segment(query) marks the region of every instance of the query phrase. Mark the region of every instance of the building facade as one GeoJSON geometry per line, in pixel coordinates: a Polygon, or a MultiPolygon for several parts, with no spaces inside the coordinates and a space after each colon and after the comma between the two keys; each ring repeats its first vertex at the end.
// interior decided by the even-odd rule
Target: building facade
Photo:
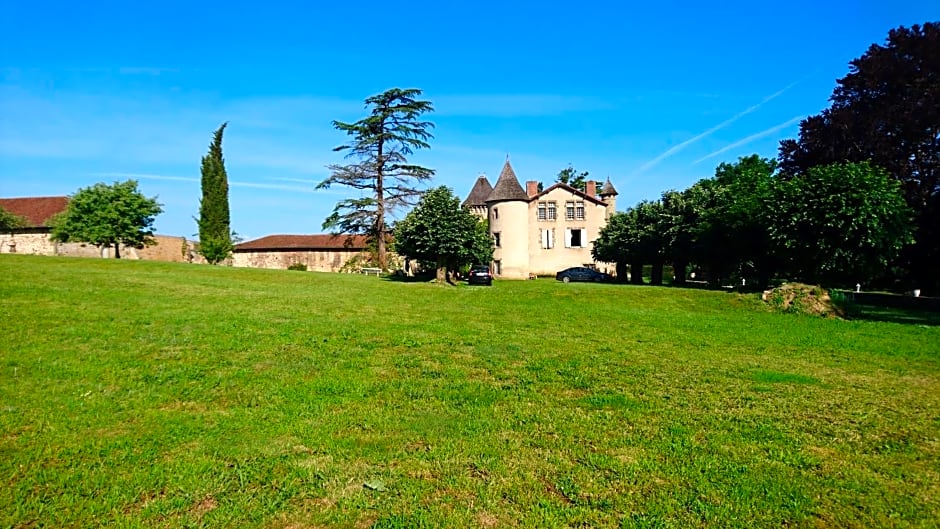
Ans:
{"type": "Polygon", "coordinates": [[[232,261],[232,266],[275,269],[286,269],[292,265],[303,264],[310,271],[335,272],[357,270],[356,259],[361,261],[366,259],[367,239],[361,235],[344,235],[316,234],[314,235],[272,235],[235,245],[232,261]]]}
{"type": "MultiPolygon", "coordinates": [[[[24,225],[9,231],[0,233],[0,254],[10,253],[18,254],[79,257],[112,257],[113,249],[108,247],[100,248],[91,244],[76,242],[65,243],[53,241],[51,237],[51,223],[54,217],[67,209],[69,198],[65,196],[0,198],[0,208],[24,219],[24,225]]],[[[153,244],[141,248],[137,248],[121,245],[120,252],[123,259],[155,260],[175,262],[202,262],[202,258],[194,253],[194,243],[181,237],[153,235],[153,244]]]]}
{"type": "Polygon", "coordinates": [[[585,193],[561,182],[539,191],[536,181],[527,181],[524,190],[507,159],[495,185],[491,187],[485,176],[480,176],[464,203],[472,212],[486,219],[495,245],[492,269],[497,278],[524,279],[539,275],[554,275],[557,271],[574,266],[587,266],[604,270],[614,268],[607,263],[596,263],[591,254],[592,244],[615,210],[617,192],[608,180],[599,192],[594,181],[588,182],[585,193]]]}

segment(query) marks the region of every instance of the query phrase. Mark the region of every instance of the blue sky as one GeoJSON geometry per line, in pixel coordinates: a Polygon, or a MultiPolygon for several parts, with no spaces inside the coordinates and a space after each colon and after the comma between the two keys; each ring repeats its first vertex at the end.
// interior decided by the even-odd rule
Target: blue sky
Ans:
{"type": "Polygon", "coordinates": [[[433,147],[413,159],[438,171],[432,185],[447,185],[463,198],[480,172],[494,181],[508,153],[519,179],[551,182],[568,163],[598,179],[610,178],[619,191],[619,210],[712,175],[717,164],[753,153],[775,158],[778,141],[797,134],[799,119],[825,109],[836,80],[848,73],[848,63],[874,43],[883,43],[890,28],[940,20],[940,10],[933,1],[865,2],[503,2],[237,2],[35,2],[8,2],[0,13],[0,197],[66,195],[90,184],[136,178],[146,196],[157,196],[165,211],[155,221],[158,233],[190,236],[197,231],[200,162],[218,125],[229,121],[223,146],[229,178],[233,229],[247,239],[278,233],[317,233],[338,199],[354,195],[347,189],[313,190],[328,174],[325,165],[344,161],[331,149],[347,139],[331,127],[331,120],[354,121],[364,116],[363,99],[392,87],[420,88],[435,106],[433,147]]]}

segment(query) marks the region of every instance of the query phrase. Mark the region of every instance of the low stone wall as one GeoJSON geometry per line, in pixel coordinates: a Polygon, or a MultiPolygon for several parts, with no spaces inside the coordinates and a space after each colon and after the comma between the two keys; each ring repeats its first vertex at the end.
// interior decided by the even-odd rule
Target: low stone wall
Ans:
{"type": "Polygon", "coordinates": [[[234,267],[245,267],[275,269],[286,269],[293,264],[300,263],[306,265],[308,271],[339,272],[347,262],[362,253],[358,250],[296,250],[284,251],[271,250],[267,251],[246,251],[234,253],[232,261],[234,267]]]}
{"type": "MultiPolygon", "coordinates": [[[[0,233],[0,253],[19,253],[17,254],[81,257],[108,258],[113,257],[113,248],[100,249],[96,246],[84,243],[58,243],[51,240],[49,233],[0,233]]],[[[140,249],[121,246],[121,257],[125,259],[140,260],[153,260],[173,262],[188,262],[205,263],[204,259],[194,252],[194,243],[182,237],[157,235],[153,237],[157,244],[140,249]]]]}
{"type": "Polygon", "coordinates": [[[14,234],[8,233],[4,233],[0,235],[0,254],[15,253],[30,255],[56,255],[57,248],[57,244],[49,240],[48,234],[42,233],[20,233],[14,234]]]}

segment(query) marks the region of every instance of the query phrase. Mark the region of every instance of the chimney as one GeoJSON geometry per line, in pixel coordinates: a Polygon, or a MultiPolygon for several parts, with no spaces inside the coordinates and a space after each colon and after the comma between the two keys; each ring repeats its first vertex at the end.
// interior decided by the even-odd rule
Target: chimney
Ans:
{"type": "Polygon", "coordinates": [[[588,180],[586,183],[586,194],[592,198],[596,198],[596,182],[592,180],[588,180]]]}
{"type": "Polygon", "coordinates": [[[538,181],[526,181],[526,192],[529,197],[532,197],[538,194],[538,181]]]}

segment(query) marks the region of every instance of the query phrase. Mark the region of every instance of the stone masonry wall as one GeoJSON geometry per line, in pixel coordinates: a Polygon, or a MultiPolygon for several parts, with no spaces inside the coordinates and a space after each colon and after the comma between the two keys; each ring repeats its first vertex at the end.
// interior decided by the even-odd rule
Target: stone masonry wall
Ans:
{"type": "Polygon", "coordinates": [[[351,259],[361,254],[359,250],[298,250],[296,251],[268,251],[236,252],[233,257],[233,266],[274,269],[287,269],[291,264],[300,263],[307,265],[308,271],[337,272],[351,259]]]}

